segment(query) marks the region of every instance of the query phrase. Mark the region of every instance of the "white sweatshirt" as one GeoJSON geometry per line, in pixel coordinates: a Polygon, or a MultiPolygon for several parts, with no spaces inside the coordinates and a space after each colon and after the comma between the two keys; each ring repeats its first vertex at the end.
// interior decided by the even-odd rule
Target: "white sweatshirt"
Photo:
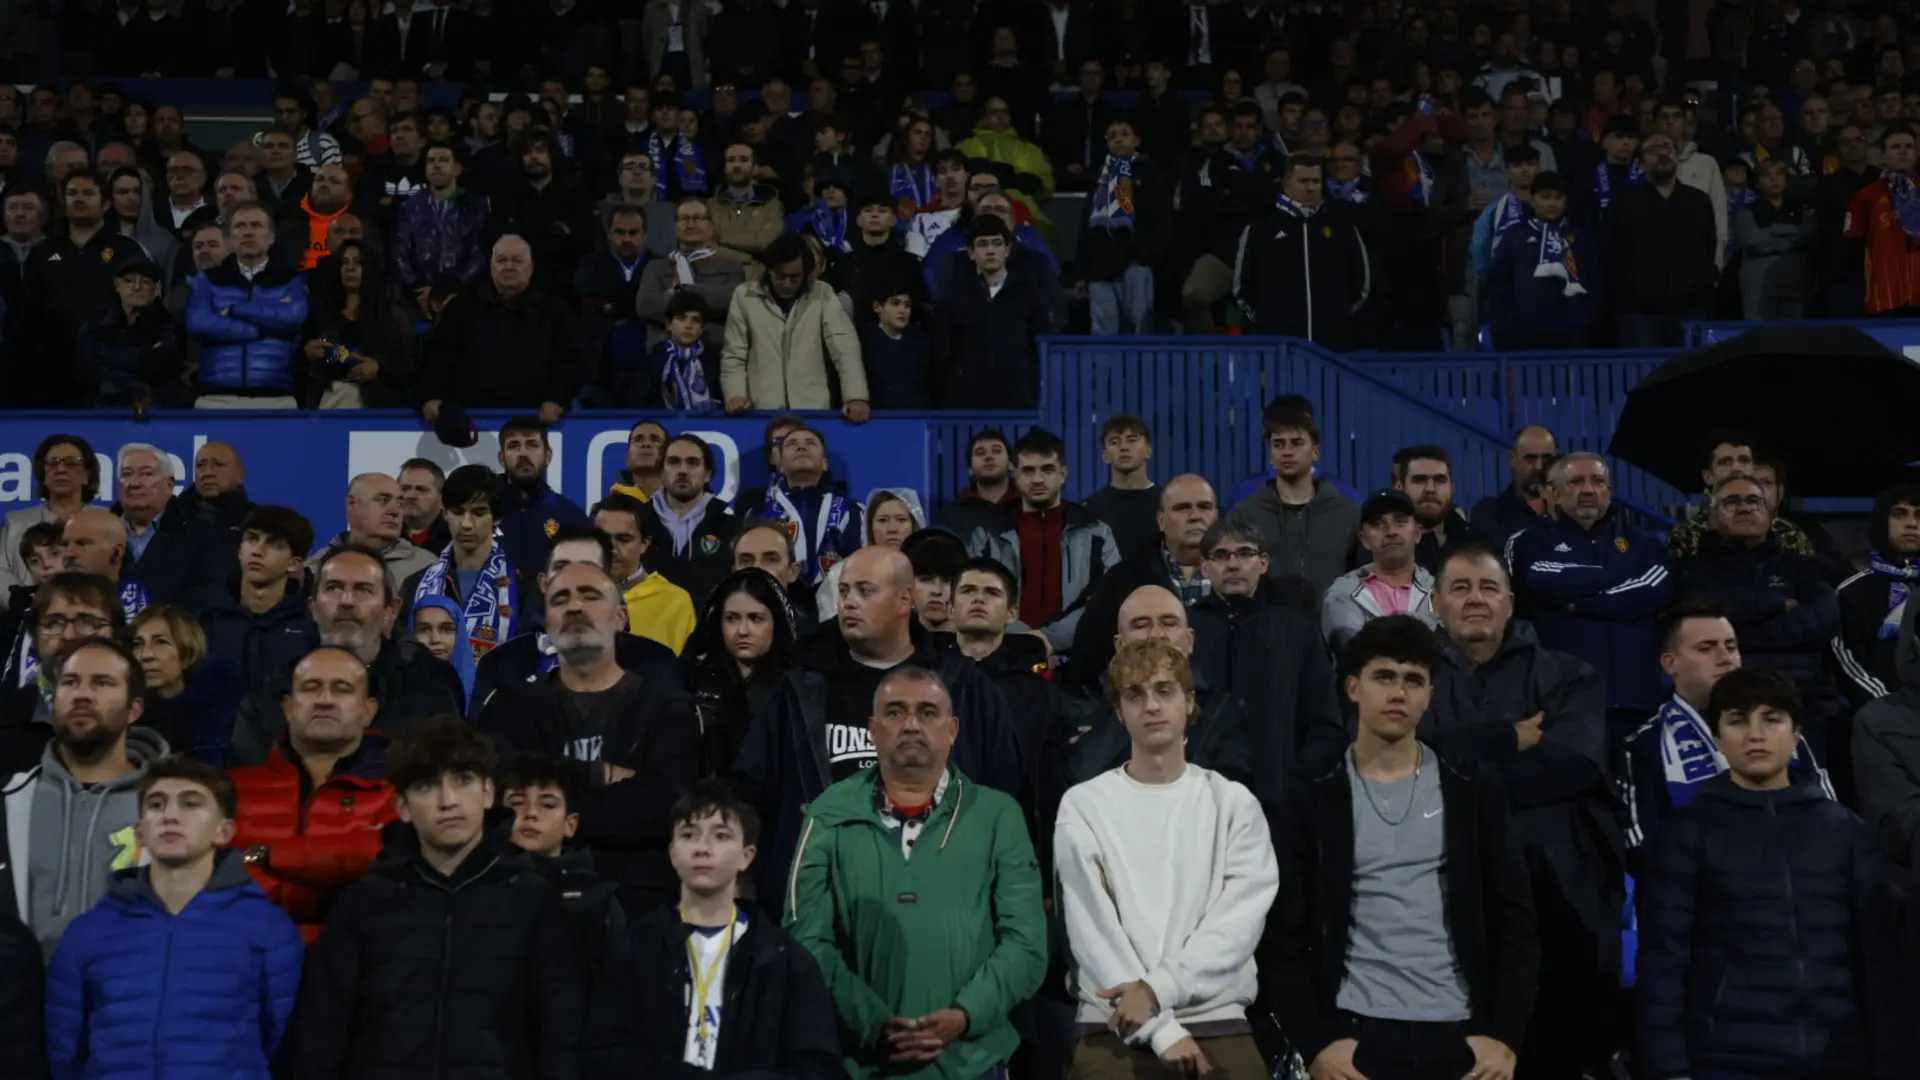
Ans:
{"type": "Polygon", "coordinates": [[[1255,950],[1278,889],[1277,864],[1264,814],[1248,788],[1191,763],[1184,777],[1173,784],[1141,784],[1117,768],[1069,789],[1060,806],[1055,839],[1057,898],[1067,928],[1079,1022],[1106,1024],[1113,1008],[1098,991],[1142,979],[1153,989],[1162,1009],[1128,1042],[1148,1045],[1157,1056],[1189,1034],[1182,1024],[1242,1019],[1257,990],[1255,950]]]}

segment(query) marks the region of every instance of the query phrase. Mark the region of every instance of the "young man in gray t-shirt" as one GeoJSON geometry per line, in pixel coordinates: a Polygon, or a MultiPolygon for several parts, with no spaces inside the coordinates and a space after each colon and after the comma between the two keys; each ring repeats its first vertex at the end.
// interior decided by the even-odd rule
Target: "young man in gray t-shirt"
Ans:
{"type": "Polygon", "coordinates": [[[1290,807],[1275,815],[1274,840],[1280,864],[1281,898],[1272,911],[1261,975],[1285,1034],[1317,1080],[1513,1080],[1517,1053],[1531,1014],[1539,959],[1534,913],[1525,866],[1495,776],[1436,754],[1415,736],[1432,695],[1434,667],[1441,662],[1437,637],[1421,621],[1404,615],[1373,619],[1352,637],[1343,655],[1344,691],[1357,710],[1357,735],[1340,763],[1317,766],[1289,791],[1290,807]]]}

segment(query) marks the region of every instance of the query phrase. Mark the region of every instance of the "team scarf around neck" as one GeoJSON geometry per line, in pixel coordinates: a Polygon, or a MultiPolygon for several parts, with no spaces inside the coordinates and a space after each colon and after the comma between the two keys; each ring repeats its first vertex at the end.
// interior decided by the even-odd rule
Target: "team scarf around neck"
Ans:
{"type": "Polygon", "coordinates": [[[1524,223],[1527,218],[1526,205],[1516,196],[1510,193],[1501,197],[1494,207],[1491,223],[1491,244],[1493,249],[1497,251],[1502,235],[1507,231],[1524,223]]]}
{"type": "Polygon", "coordinates": [[[662,376],[664,395],[669,408],[689,413],[701,414],[713,412],[715,407],[702,360],[704,353],[704,343],[697,340],[690,346],[683,347],[669,339],[664,344],[667,350],[666,364],[662,376]]]}
{"type": "Polygon", "coordinates": [[[701,248],[690,252],[674,251],[670,257],[675,265],[677,285],[690,286],[696,283],[693,264],[716,255],[716,248],[701,248]]]}
{"type": "Polygon", "coordinates": [[[811,209],[811,224],[815,234],[828,250],[851,251],[851,246],[846,237],[849,213],[844,209],[836,210],[827,205],[824,199],[816,199],[811,209]]]}
{"type": "MultiPolygon", "coordinates": [[[[469,596],[454,598],[463,606],[459,625],[462,641],[477,661],[488,652],[514,635],[519,621],[518,592],[499,533],[496,529],[492,548],[469,596]]],[[[458,580],[451,564],[454,550],[451,544],[423,573],[412,600],[414,606],[428,596],[451,596],[447,588],[458,580]]]]}
{"type": "Polygon", "coordinates": [[[1569,298],[1584,295],[1588,292],[1580,282],[1580,273],[1571,242],[1565,235],[1566,226],[1564,221],[1546,222],[1535,220],[1528,224],[1540,234],[1540,253],[1533,276],[1537,278],[1556,278],[1562,281],[1562,296],[1569,298]]]}
{"type": "Polygon", "coordinates": [[[1278,209],[1304,220],[1313,217],[1319,206],[1308,207],[1298,203],[1283,193],[1277,196],[1275,204],[1278,209]]]}
{"type": "Polygon", "coordinates": [[[1920,190],[1916,190],[1916,182],[1911,174],[1887,173],[1887,180],[1892,208],[1903,232],[1911,243],[1920,243],[1920,190]]]}
{"type": "Polygon", "coordinates": [[[856,525],[852,502],[844,496],[828,489],[825,493],[811,534],[795,503],[787,495],[785,477],[778,477],[768,490],[761,514],[762,518],[778,525],[788,534],[803,582],[814,586],[836,562],[858,547],[859,534],[849,526],[856,525]]]}
{"type": "MultiPolygon", "coordinates": [[[[671,167],[676,170],[672,175],[678,178],[680,190],[684,192],[704,192],[707,186],[706,169],[703,155],[693,141],[682,135],[678,135],[673,138],[671,167]]],[[[656,196],[664,198],[669,193],[668,148],[665,141],[657,131],[648,136],[647,151],[654,167],[656,196]]]]}
{"type": "Polygon", "coordinates": [[[1365,204],[1369,202],[1371,194],[1371,178],[1363,174],[1350,181],[1328,180],[1325,185],[1326,191],[1329,198],[1356,204],[1365,204]]]}
{"type": "MultiPolygon", "coordinates": [[[[1676,809],[1689,804],[1697,792],[1698,785],[1729,768],[1708,725],[1693,709],[1676,698],[1669,701],[1655,716],[1659,729],[1663,779],[1671,807],[1676,809]]],[[[1789,767],[1791,772],[1818,777],[1829,800],[1836,797],[1830,779],[1820,766],[1804,736],[1799,740],[1789,767]]]]}
{"type": "MultiPolygon", "coordinates": [[[[1596,200],[1600,208],[1604,210],[1609,206],[1614,196],[1612,188],[1611,168],[1608,163],[1602,162],[1596,169],[1596,200]]],[[[1639,187],[1644,181],[1645,174],[1637,158],[1629,164],[1625,184],[1627,188],[1639,187]]]]}
{"type": "Polygon", "coordinates": [[[1889,579],[1889,591],[1886,611],[1876,636],[1880,640],[1891,640],[1897,638],[1914,582],[1920,580],[1920,564],[1910,563],[1903,565],[1890,562],[1875,550],[1870,553],[1870,569],[1875,575],[1889,579]]]}
{"type": "Polygon", "coordinates": [[[1428,205],[1435,182],[1435,171],[1431,160],[1422,152],[1416,150],[1405,160],[1404,171],[1408,184],[1408,195],[1415,204],[1422,206],[1428,205]]]}
{"type": "Polygon", "coordinates": [[[1134,158],[1108,155],[1091,197],[1093,202],[1089,212],[1089,225],[1111,229],[1132,229],[1135,200],[1133,173],[1134,158]]]}
{"type": "MultiPolygon", "coordinates": [[[[148,592],[138,580],[129,579],[120,584],[119,597],[122,605],[124,625],[131,627],[135,618],[149,606],[148,592]]],[[[29,631],[21,634],[20,653],[16,660],[19,671],[19,686],[33,685],[40,679],[41,661],[33,649],[33,634],[29,631]]]]}
{"type": "Polygon", "coordinates": [[[900,162],[891,167],[889,192],[894,201],[896,216],[902,221],[907,221],[933,201],[935,189],[933,173],[929,165],[900,162]]]}

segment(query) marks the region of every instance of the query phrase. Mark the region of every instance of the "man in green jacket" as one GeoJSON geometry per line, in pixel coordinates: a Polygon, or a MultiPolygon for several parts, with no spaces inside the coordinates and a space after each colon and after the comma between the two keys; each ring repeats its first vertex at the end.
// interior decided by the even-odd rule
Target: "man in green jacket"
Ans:
{"type": "Polygon", "coordinates": [[[961,719],[954,716],[947,687],[933,671],[906,665],[888,674],[876,691],[869,729],[878,767],[834,784],[809,805],[788,888],[785,924],[818,961],[835,998],[850,1076],[966,1080],[999,1074],[1019,1042],[1008,1013],[1037,990],[1047,965],[1040,874],[1021,810],[1012,797],[974,783],[948,762],[961,719]]]}

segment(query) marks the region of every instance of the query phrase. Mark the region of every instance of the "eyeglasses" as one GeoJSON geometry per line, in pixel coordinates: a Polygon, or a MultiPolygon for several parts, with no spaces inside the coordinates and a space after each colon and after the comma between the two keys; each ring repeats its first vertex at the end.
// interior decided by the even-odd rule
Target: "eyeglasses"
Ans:
{"type": "Polygon", "coordinates": [[[82,614],[71,616],[59,614],[49,614],[39,619],[37,623],[38,628],[55,634],[61,634],[71,627],[85,634],[98,634],[108,629],[111,624],[108,619],[93,614],[82,614]]]}
{"type": "Polygon", "coordinates": [[[85,467],[86,462],[84,458],[77,456],[64,456],[54,457],[50,456],[44,459],[44,468],[49,469],[81,469],[85,467]]]}
{"type": "Polygon", "coordinates": [[[1222,563],[1233,561],[1245,562],[1254,560],[1260,557],[1262,553],[1258,550],[1250,547],[1241,547],[1232,549],[1220,548],[1207,553],[1206,558],[1209,562],[1222,563]]]}
{"type": "Polygon", "coordinates": [[[1753,509],[1762,509],[1766,503],[1762,496],[1727,496],[1719,500],[1718,505],[1722,510],[1753,509]]]}

